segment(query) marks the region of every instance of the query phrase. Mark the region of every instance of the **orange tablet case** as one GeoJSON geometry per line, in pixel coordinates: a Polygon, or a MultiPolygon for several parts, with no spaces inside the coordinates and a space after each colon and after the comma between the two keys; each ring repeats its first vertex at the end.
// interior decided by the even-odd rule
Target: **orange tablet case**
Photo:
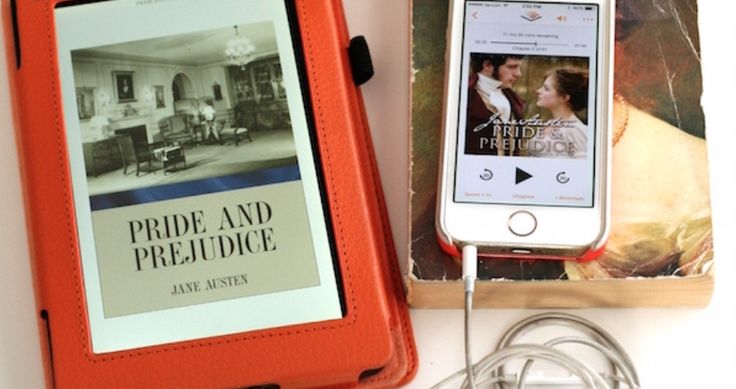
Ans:
{"type": "Polygon", "coordinates": [[[343,285],[346,313],[344,319],[196,340],[108,354],[92,354],[90,345],[66,141],[63,122],[54,28],[54,8],[61,0],[3,0],[11,85],[15,100],[15,117],[20,152],[40,327],[49,388],[182,388],[305,387],[398,387],[412,378],[417,366],[415,346],[384,203],[361,94],[353,81],[348,53],[349,37],[340,0],[295,0],[326,188],[343,285]]]}

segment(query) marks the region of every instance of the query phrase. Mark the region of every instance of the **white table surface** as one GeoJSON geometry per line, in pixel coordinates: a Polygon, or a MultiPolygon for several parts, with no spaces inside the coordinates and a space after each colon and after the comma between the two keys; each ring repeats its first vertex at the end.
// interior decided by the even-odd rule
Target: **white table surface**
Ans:
{"type": "MultiPolygon", "coordinates": [[[[736,2],[701,0],[700,6],[705,92],[703,100],[706,113],[710,150],[715,248],[717,265],[716,288],[712,303],[705,309],[669,309],[582,310],[573,312],[599,323],[620,340],[636,362],[644,388],[734,388],[736,359],[736,268],[733,255],[736,251],[736,153],[735,93],[736,89],[736,22],[731,18],[736,12],[736,2]]],[[[409,62],[409,7],[406,0],[344,0],[352,35],[366,35],[371,47],[377,74],[363,89],[398,251],[401,259],[406,257],[407,235],[408,98],[409,62]]],[[[10,112],[5,61],[0,61],[0,199],[0,310],[0,389],[42,388],[43,378],[37,333],[16,148],[10,112]]],[[[462,311],[412,310],[412,317],[420,360],[418,376],[407,388],[426,388],[463,366],[462,341],[462,311]]],[[[475,360],[491,351],[502,331],[515,322],[537,312],[529,310],[485,310],[474,313],[475,360]]],[[[5,45],[0,31],[0,40],[4,54],[5,45]]]]}

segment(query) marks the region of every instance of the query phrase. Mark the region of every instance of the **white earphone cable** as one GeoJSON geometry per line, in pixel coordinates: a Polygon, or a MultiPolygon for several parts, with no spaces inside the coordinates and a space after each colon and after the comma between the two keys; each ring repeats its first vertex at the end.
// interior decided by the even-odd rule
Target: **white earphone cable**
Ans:
{"type": "MultiPolygon", "coordinates": [[[[477,275],[477,248],[473,246],[465,246],[462,251],[463,257],[463,277],[465,289],[465,353],[466,367],[432,387],[438,389],[460,378],[466,377],[460,388],[465,389],[496,388],[507,389],[521,389],[525,387],[529,371],[535,361],[542,360],[550,362],[564,368],[579,379],[581,385],[587,389],[618,389],[623,384],[630,389],[640,389],[639,379],[633,362],[620,344],[602,328],[583,318],[565,313],[546,313],[533,316],[514,325],[503,335],[495,351],[485,357],[477,363],[473,365],[471,350],[471,318],[473,297],[477,275]],[[597,351],[607,359],[611,368],[610,374],[598,372],[587,364],[554,347],[571,343],[587,346],[597,351]],[[550,325],[570,327],[586,336],[569,336],[554,338],[543,344],[514,344],[515,340],[528,332],[550,325]],[[511,360],[527,360],[519,374],[505,374],[504,365],[511,360]]],[[[550,381],[550,385],[559,383],[550,381]]]]}

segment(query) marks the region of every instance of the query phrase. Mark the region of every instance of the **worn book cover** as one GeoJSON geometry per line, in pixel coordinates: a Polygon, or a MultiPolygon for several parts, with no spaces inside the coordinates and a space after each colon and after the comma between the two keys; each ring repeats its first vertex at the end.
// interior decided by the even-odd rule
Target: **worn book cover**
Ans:
{"type": "MultiPolygon", "coordinates": [[[[713,260],[708,173],[704,120],[700,102],[702,88],[696,0],[641,1],[618,0],[616,13],[615,118],[612,189],[612,228],[606,251],[597,261],[584,263],[536,260],[483,260],[479,267],[479,306],[652,306],[703,305],[708,302],[712,289],[713,260]]],[[[448,0],[414,0],[412,5],[411,162],[410,197],[409,294],[412,305],[423,307],[460,307],[462,298],[453,298],[451,290],[460,289],[461,266],[459,260],[446,255],[437,244],[434,224],[445,63],[444,58],[448,0]]],[[[531,55],[523,63],[517,90],[521,96],[536,100],[545,65],[531,55]]],[[[570,66],[581,65],[571,58],[561,65],[570,66]]]]}

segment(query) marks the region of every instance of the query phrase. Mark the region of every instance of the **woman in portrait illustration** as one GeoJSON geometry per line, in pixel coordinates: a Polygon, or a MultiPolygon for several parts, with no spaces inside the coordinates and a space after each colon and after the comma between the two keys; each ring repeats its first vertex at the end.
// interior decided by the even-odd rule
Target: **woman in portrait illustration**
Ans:
{"type": "Polygon", "coordinates": [[[561,68],[546,72],[544,83],[537,91],[538,98],[537,106],[549,111],[553,118],[548,127],[539,130],[535,137],[530,140],[529,147],[529,154],[536,157],[557,158],[571,158],[582,159],[587,157],[588,126],[575,114],[587,108],[588,101],[588,70],[574,68],[561,68]]]}
{"type": "Polygon", "coordinates": [[[696,9],[689,0],[676,1],[663,8],[657,3],[622,0],[617,2],[616,59],[616,98],[614,104],[612,199],[612,227],[606,252],[599,260],[588,263],[565,263],[567,275],[572,279],[649,276],[684,276],[706,274],[711,267],[713,258],[709,183],[707,155],[700,104],[700,56],[697,45],[697,24],[696,9]],[[651,51],[652,42],[658,40],[662,50],[658,54],[642,55],[651,51]]]}

